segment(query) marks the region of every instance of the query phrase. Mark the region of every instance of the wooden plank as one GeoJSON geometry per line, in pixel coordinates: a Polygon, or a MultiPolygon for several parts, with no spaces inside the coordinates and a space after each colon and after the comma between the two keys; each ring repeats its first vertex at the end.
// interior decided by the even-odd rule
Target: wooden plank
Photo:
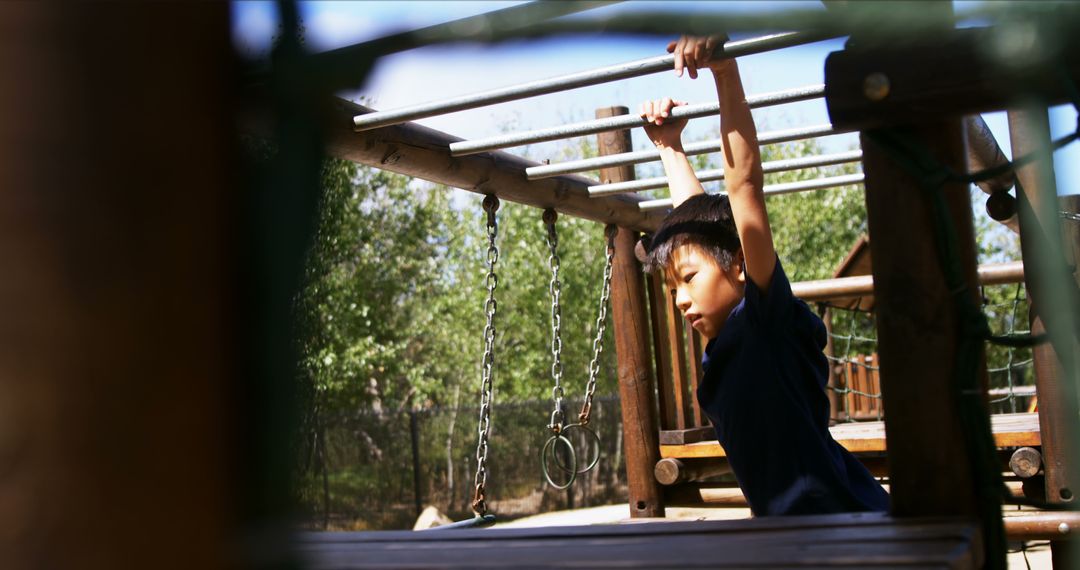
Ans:
{"type": "MultiPolygon", "coordinates": [[[[868,371],[868,393],[881,395],[880,376],[880,367],[878,354],[876,352],[871,355],[869,364],[871,368],[868,371]]],[[[883,415],[882,403],[882,399],[880,397],[869,399],[871,414],[876,419],[881,419],[883,415]]]]}
{"type": "MultiPolygon", "coordinates": [[[[1015,414],[1002,414],[991,416],[992,427],[995,443],[1000,448],[1029,446],[1036,447],[1041,445],[1038,413],[1019,413],[1015,414]]],[[[833,437],[843,447],[854,453],[880,453],[888,450],[885,434],[885,424],[881,421],[836,424],[829,429],[833,437]]],[[[660,456],[664,458],[691,458],[726,457],[725,451],[716,440],[711,440],[681,445],[660,445],[660,456]]]]}
{"type": "Polygon", "coordinates": [[[668,297],[667,324],[670,353],[674,356],[672,365],[674,396],[674,400],[676,408],[676,429],[684,429],[688,427],[687,416],[687,362],[686,349],[683,337],[683,328],[679,325],[682,320],[680,312],[675,304],[674,293],[669,291],[668,297]]]}
{"type": "Polygon", "coordinates": [[[854,384],[854,388],[856,391],[854,399],[855,405],[855,412],[854,417],[857,419],[867,419],[869,409],[867,399],[863,394],[867,392],[868,385],[865,362],[865,356],[858,355],[853,358],[852,368],[854,384]]]}
{"type": "Polygon", "coordinates": [[[694,443],[709,439],[715,437],[715,430],[711,427],[704,426],[679,430],[661,430],[659,437],[659,441],[661,445],[678,445],[694,443]]]}
{"type": "MultiPolygon", "coordinates": [[[[672,359],[669,344],[665,335],[666,309],[668,295],[665,289],[662,276],[656,271],[646,277],[648,288],[648,300],[650,312],[650,320],[658,385],[657,395],[660,415],[659,426],[661,430],[677,429],[678,423],[675,398],[675,387],[672,375],[672,359]]],[[[663,430],[660,437],[663,444],[663,430]]]]}
{"type": "MultiPolygon", "coordinates": [[[[631,517],[655,517],[664,515],[663,499],[659,485],[653,476],[653,468],[659,459],[657,417],[656,386],[649,344],[651,332],[645,298],[644,272],[634,250],[640,238],[638,232],[621,226],[614,240],[615,250],[612,272],[611,311],[617,358],[630,510],[631,517]]],[[[598,146],[602,155],[628,152],[631,148],[629,131],[625,130],[598,134],[598,146]]],[[[629,166],[602,169],[601,174],[603,179],[619,182],[633,179],[633,168],[629,166]]],[[[628,113],[626,107],[610,107],[596,110],[599,118],[628,113]]]]}
{"type": "Polygon", "coordinates": [[[689,420],[692,426],[698,427],[704,425],[702,412],[696,397],[698,386],[703,376],[702,361],[702,344],[699,334],[690,325],[689,321],[683,320],[684,330],[687,339],[689,372],[688,376],[689,384],[689,393],[688,402],[690,409],[689,420]]]}
{"type": "Polygon", "coordinates": [[[830,422],[835,423],[841,419],[841,396],[837,391],[839,384],[839,380],[837,372],[837,367],[832,359],[835,358],[835,344],[833,339],[832,316],[832,309],[826,308],[823,314],[822,319],[826,329],[826,346],[823,353],[827,356],[828,376],[826,393],[829,401],[830,417],[830,422]]]}
{"type": "Polygon", "coordinates": [[[699,568],[766,567],[919,567],[970,568],[980,564],[978,532],[970,522],[959,520],[919,519],[900,521],[874,512],[828,516],[772,517],[736,521],[640,522],[636,524],[452,531],[348,533],[299,535],[294,543],[301,559],[309,568],[412,568],[653,568],[660,567],[699,568]]]}

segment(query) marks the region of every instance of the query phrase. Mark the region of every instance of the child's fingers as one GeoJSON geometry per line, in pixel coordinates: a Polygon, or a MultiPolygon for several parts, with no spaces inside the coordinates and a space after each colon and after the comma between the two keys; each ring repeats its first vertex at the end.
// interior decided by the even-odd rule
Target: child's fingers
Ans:
{"type": "Polygon", "coordinates": [[[661,125],[663,123],[662,112],[660,105],[660,101],[655,100],[651,102],[651,110],[652,122],[657,125],[661,125]]]}
{"type": "Polygon", "coordinates": [[[677,78],[682,76],[684,64],[683,59],[683,44],[685,40],[685,37],[681,37],[671,51],[674,56],[674,68],[677,78]]]}
{"type": "Polygon", "coordinates": [[[673,40],[667,45],[666,50],[668,53],[672,53],[674,50],[677,44],[677,40],[673,40]]]}
{"type": "Polygon", "coordinates": [[[683,44],[683,58],[684,64],[688,71],[691,79],[696,79],[697,75],[698,62],[695,51],[695,42],[689,39],[683,44]]]}
{"type": "Polygon", "coordinates": [[[664,97],[661,101],[660,105],[661,115],[663,117],[668,117],[673,106],[673,100],[669,97],[664,97]]]}

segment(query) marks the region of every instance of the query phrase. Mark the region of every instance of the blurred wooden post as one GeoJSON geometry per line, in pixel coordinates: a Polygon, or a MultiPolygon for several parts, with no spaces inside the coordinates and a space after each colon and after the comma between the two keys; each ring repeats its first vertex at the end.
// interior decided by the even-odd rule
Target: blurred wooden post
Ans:
{"type": "MultiPolygon", "coordinates": [[[[1008,116],[1013,157],[1041,153],[1040,159],[1018,169],[1016,175],[1024,192],[1018,193],[1021,245],[1026,267],[1025,279],[1031,313],[1031,334],[1046,334],[1042,312],[1066,310],[1043,296],[1046,276],[1038,273],[1037,232],[1047,239],[1059,238],[1044,231],[1049,227],[1056,227],[1058,211],[1066,209],[1058,202],[1053,168],[1048,111],[1044,105],[1033,104],[1022,110],[1009,111],[1008,116]]],[[[1045,479],[1045,498],[1052,503],[1073,503],[1080,488],[1077,484],[1077,467],[1073,461],[1078,448],[1075,429],[1078,413],[1075,390],[1066,384],[1073,381],[1065,372],[1054,348],[1049,342],[1033,348],[1036,387],[1038,399],[1042,462],[1045,479]]],[[[1052,541],[1053,567],[1071,567],[1068,542],[1052,541]]],[[[1066,263],[1076,267],[1075,251],[1079,243],[1067,227],[1062,245],[1066,263]]],[[[1078,355],[1074,342],[1073,354],[1078,355]]]]}
{"type": "MultiPolygon", "coordinates": [[[[0,214],[0,348],[0,568],[226,568],[249,563],[239,538],[239,430],[248,417],[234,405],[247,401],[237,388],[239,321],[236,317],[236,193],[229,10],[227,4],[79,4],[18,3],[0,5],[0,214]]],[[[267,566],[280,562],[281,549],[263,552],[267,566]]]]}
{"type": "MultiPolygon", "coordinates": [[[[649,345],[650,328],[645,300],[644,275],[641,264],[634,253],[639,233],[620,227],[615,242],[616,251],[612,279],[611,306],[617,357],[631,517],[663,517],[665,512],[662,491],[653,474],[653,469],[659,458],[659,437],[655,383],[649,345]]],[[[625,130],[598,135],[598,145],[601,156],[631,151],[630,132],[625,130]]],[[[602,169],[601,179],[619,182],[633,179],[633,166],[602,169]]],[[[626,114],[629,110],[623,106],[597,109],[597,118],[626,114]]]]}
{"type": "MultiPolygon", "coordinates": [[[[952,388],[961,329],[954,298],[942,273],[932,216],[934,206],[919,182],[864,130],[861,136],[862,143],[872,267],[891,480],[892,512],[899,517],[932,515],[978,517],[979,502],[971,460],[958,414],[958,396],[952,388]],[[928,480],[926,472],[939,474],[928,480]]],[[[862,107],[868,114],[885,121],[899,121],[894,115],[885,116],[878,110],[892,102],[893,93],[909,83],[890,88],[891,78],[881,73],[845,70],[844,61],[871,68],[885,48],[874,52],[860,47],[859,36],[853,37],[846,50],[830,55],[826,65],[826,90],[833,123],[851,120],[840,116],[844,103],[862,107]],[[857,90],[842,90],[845,80],[862,86],[857,90]]],[[[887,127],[910,139],[942,163],[957,171],[964,171],[966,151],[960,118],[926,120],[915,116],[908,125],[887,127]]],[[[974,301],[978,291],[973,222],[968,184],[951,182],[941,186],[951,225],[956,231],[956,249],[964,280],[974,301]]],[[[935,12],[939,17],[938,29],[945,32],[954,28],[951,3],[938,1],[924,3],[921,9],[935,12]]]]}

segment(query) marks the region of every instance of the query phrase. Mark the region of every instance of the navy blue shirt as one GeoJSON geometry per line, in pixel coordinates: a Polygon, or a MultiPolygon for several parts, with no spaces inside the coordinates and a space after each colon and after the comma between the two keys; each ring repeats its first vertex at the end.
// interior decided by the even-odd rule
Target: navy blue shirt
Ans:
{"type": "Polygon", "coordinates": [[[826,330],[821,320],[800,300],[796,299],[778,259],[766,295],[748,278],[743,300],[735,307],[718,335],[707,344],[703,360],[704,378],[696,393],[699,403],[713,423],[719,441],[753,513],[758,516],[888,510],[889,497],[861,463],[835,441],[828,430],[829,403],[824,390],[828,379],[828,364],[823,352],[826,342],[826,330]]]}

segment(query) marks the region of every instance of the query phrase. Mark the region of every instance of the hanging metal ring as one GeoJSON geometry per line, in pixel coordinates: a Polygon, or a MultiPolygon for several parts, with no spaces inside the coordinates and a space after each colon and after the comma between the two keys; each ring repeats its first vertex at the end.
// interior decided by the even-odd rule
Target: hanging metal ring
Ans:
{"type": "MultiPolygon", "coordinates": [[[[561,432],[562,437],[567,437],[567,433],[575,429],[582,430],[589,435],[595,443],[595,451],[591,459],[586,466],[580,469],[572,469],[568,466],[562,464],[557,455],[553,454],[556,466],[565,473],[569,473],[573,471],[575,475],[581,475],[590,471],[598,464],[600,457],[600,437],[593,429],[583,424],[577,423],[564,425],[561,432]]],[[[576,450],[574,456],[576,461],[576,450]]]]}
{"type": "Polygon", "coordinates": [[[556,489],[562,490],[571,486],[575,480],[577,475],[577,456],[572,444],[565,436],[558,434],[550,437],[545,444],[542,451],[542,460],[541,462],[543,474],[547,482],[556,489]],[[549,455],[555,459],[555,464],[561,470],[570,475],[565,483],[558,483],[553,478],[548,463],[548,459],[549,455]],[[556,446],[561,441],[570,455],[570,468],[567,469],[562,466],[557,457],[556,446]]]}

